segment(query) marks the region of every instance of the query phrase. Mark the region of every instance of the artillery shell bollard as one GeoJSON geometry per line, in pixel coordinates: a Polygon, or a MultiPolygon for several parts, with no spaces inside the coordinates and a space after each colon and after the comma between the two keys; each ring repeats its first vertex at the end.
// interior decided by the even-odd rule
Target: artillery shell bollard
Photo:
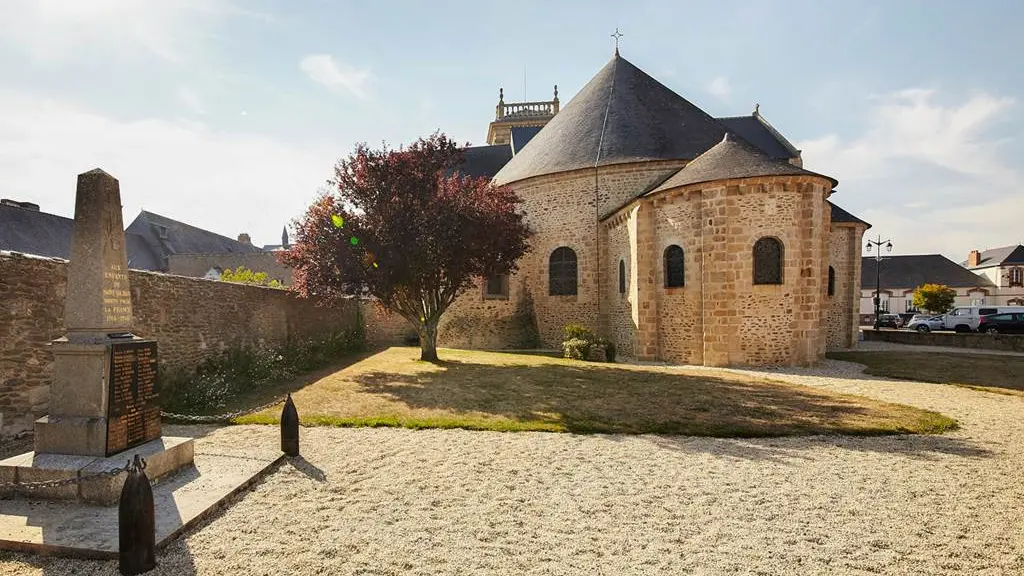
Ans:
{"type": "Polygon", "coordinates": [[[280,419],[281,423],[281,449],[286,455],[294,457],[299,455],[299,420],[295,406],[291,398],[290,394],[288,394],[280,419]]]}
{"type": "Polygon", "coordinates": [[[133,575],[145,573],[155,568],[156,564],[155,549],[155,516],[153,495],[149,480],[144,472],[145,462],[136,454],[120,495],[118,518],[119,538],[119,570],[122,575],[133,575]]]}

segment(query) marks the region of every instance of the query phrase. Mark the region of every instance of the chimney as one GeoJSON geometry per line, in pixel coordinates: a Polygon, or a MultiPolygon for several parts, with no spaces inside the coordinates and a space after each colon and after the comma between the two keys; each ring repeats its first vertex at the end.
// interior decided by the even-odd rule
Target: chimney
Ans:
{"type": "Polygon", "coordinates": [[[249,233],[240,233],[237,238],[237,241],[243,244],[251,245],[251,239],[249,233]]]}
{"type": "Polygon", "coordinates": [[[977,267],[980,263],[980,252],[977,250],[972,250],[969,254],[967,261],[967,268],[972,268],[977,267]]]}

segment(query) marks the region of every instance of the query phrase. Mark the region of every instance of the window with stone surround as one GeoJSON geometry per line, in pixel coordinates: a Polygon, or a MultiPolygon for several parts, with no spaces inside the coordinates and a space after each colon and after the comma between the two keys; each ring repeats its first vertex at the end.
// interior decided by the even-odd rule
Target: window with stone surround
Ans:
{"type": "Polygon", "coordinates": [[[765,237],[758,240],[753,246],[753,281],[754,285],[783,284],[783,264],[784,248],[782,242],[772,237],[765,237]]]}
{"type": "Polygon", "coordinates": [[[829,265],[828,271],[827,294],[829,296],[834,296],[835,292],[835,271],[833,267],[829,265]]]}
{"type": "Polygon", "coordinates": [[[549,295],[577,295],[577,257],[575,252],[570,248],[562,246],[553,251],[549,259],[549,295]]]}
{"type": "Polygon", "coordinates": [[[626,273],[624,260],[620,259],[618,270],[618,289],[620,294],[625,294],[626,290],[626,273]]]}
{"type": "Polygon", "coordinates": [[[509,295],[509,274],[495,274],[486,278],[486,283],[484,293],[484,299],[508,299],[509,295]]]}
{"type": "Polygon", "coordinates": [[[684,256],[684,251],[679,245],[669,245],[664,252],[665,288],[683,287],[685,283],[684,256]]]}

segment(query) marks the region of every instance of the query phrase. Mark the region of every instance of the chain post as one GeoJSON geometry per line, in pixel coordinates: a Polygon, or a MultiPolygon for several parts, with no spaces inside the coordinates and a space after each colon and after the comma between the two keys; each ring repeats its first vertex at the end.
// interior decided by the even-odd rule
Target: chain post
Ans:
{"type": "Polygon", "coordinates": [[[119,572],[124,575],[135,575],[150,571],[156,567],[155,540],[155,515],[153,495],[149,480],[144,471],[147,463],[136,454],[133,462],[129,464],[130,470],[121,491],[118,514],[119,542],[119,572]]]}
{"type": "Polygon", "coordinates": [[[284,405],[280,419],[281,425],[281,450],[289,456],[295,457],[299,455],[299,420],[296,408],[291,398],[289,393],[284,405]]]}

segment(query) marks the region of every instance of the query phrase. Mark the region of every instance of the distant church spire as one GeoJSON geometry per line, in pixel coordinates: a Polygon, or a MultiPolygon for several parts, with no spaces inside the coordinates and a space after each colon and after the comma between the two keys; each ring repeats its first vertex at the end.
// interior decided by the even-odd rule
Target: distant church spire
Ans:
{"type": "Polygon", "coordinates": [[[619,39],[625,34],[620,33],[616,26],[615,33],[611,35],[615,40],[615,56],[619,56],[619,39]]]}
{"type": "Polygon", "coordinates": [[[289,246],[289,239],[286,227],[283,227],[282,234],[282,247],[284,248],[288,248],[289,246]]]}

